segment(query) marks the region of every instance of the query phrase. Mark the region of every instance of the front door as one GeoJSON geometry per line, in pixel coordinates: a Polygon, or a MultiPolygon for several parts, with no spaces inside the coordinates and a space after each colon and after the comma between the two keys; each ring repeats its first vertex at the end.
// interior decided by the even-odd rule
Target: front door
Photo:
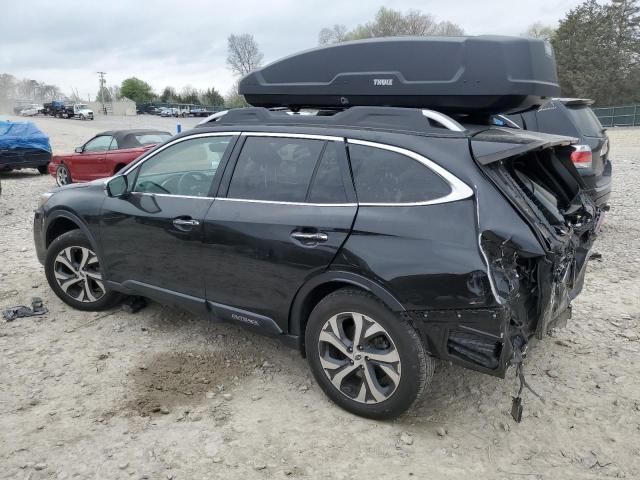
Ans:
{"type": "Polygon", "coordinates": [[[211,263],[206,270],[206,297],[214,317],[235,321],[272,333],[286,332],[289,308],[296,293],[308,278],[326,269],[349,234],[357,209],[349,173],[343,140],[339,138],[264,134],[248,134],[242,136],[243,144],[228,167],[220,194],[205,217],[205,231],[206,257],[211,263]]]}
{"type": "Polygon", "coordinates": [[[73,156],[71,167],[71,176],[73,181],[90,181],[100,177],[95,174],[101,171],[105,162],[105,154],[108,150],[113,140],[113,136],[109,135],[99,135],[86,143],[83,147],[82,153],[73,156]]]}
{"type": "Polygon", "coordinates": [[[214,201],[212,193],[219,174],[218,169],[227,149],[235,138],[231,135],[204,134],[197,137],[185,138],[160,150],[127,173],[131,192],[120,198],[107,198],[104,203],[100,229],[105,275],[108,280],[120,284],[135,293],[196,310],[204,309],[204,282],[202,271],[206,261],[203,257],[203,221],[206,213],[214,201]]]}

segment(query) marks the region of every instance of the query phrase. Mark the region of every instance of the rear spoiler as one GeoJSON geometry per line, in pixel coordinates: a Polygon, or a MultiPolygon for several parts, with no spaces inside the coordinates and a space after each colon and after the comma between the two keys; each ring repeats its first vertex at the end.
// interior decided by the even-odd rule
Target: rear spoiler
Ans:
{"type": "Polygon", "coordinates": [[[528,152],[550,148],[568,146],[577,142],[576,138],[514,129],[493,127],[479,132],[471,137],[470,144],[471,151],[476,161],[482,165],[487,165],[511,157],[521,155],[528,152]]]}

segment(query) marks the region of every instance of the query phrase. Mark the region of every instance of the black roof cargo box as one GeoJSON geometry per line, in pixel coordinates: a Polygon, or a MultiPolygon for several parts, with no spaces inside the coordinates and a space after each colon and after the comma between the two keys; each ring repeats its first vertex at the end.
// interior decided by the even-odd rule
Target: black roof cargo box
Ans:
{"type": "Polygon", "coordinates": [[[239,91],[251,105],[267,107],[314,108],[343,108],[353,106],[388,106],[430,108],[449,113],[488,114],[523,111],[541,105],[547,98],[560,96],[555,63],[551,46],[543,40],[495,36],[472,37],[410,37],[382,38],[348,42],[298,53],[272,63],[244,77],[239,84],[239,91]]]}

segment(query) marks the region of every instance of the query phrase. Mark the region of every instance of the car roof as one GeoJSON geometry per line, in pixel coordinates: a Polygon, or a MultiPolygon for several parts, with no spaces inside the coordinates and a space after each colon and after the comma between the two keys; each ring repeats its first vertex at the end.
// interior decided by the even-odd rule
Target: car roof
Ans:
{"type": "Polygon", "coordinates": [[[171,133],[157,129],[131,129],[127,130],[113,130],[101,132],[96,135],[97,136],[109,135],[115,137],[118,144],[119,149],[140,147],[141,146],[135,137],[136,135],[153,134],[164,134],[171,136],[171,133]]]}

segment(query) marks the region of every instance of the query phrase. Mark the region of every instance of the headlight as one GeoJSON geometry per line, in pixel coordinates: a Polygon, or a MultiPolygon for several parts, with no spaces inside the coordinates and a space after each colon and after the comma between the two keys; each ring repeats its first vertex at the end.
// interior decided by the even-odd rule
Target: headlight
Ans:
{"type": "Polygon", "coordinates": [[[47,202],[54,194],[53,192],[44,192],[46,193],[41,193],[39,199],[38,208],[39,208],[45,205],[47,202]]]}

